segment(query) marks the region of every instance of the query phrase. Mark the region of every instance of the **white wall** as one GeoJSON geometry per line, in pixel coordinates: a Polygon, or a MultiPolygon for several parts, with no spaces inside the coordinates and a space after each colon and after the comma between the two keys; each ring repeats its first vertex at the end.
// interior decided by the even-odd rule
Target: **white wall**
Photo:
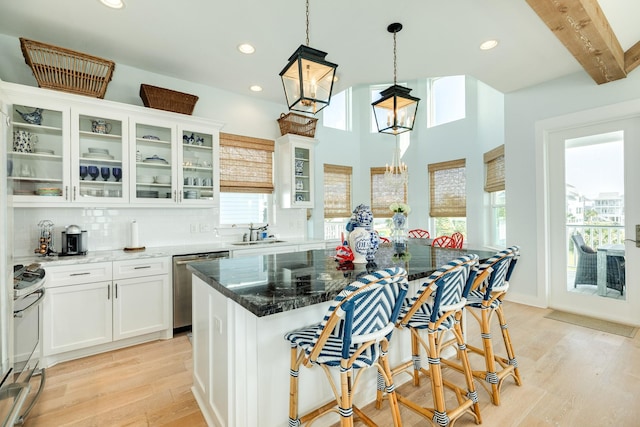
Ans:
{"type": "MultiPolygon", "coordinates": [[[[577,114],[600,107],[610,106],[640,98],[640,72],[634,71],[625,79],[598,86],[586,73],[581,72],[529,88],[505,95],[505,143],[507,198],[507,245],[517,244],[521,246],[521,259],[514,274],[513,285],[510,291],[510,299],[541,306],[546,306],[544,275],[537,264],[545,250],[543,237],[544,233],[540,226],[540,207],[536,203],[536,193],[540,191],[543,164],[535,162],[540,142],[536,140],[535,128],[538,121],[572,113],[577,114]]],[[[640,223],[640,218],[626,217],[628,224],[640,223]]],[[[628,189],[632,192],[637,183],[626,183],[628,189]]]]}

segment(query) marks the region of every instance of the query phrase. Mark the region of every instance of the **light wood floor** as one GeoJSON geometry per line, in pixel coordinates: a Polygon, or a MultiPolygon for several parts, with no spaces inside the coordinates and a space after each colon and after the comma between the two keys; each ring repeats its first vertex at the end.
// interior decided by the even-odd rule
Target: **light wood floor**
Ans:
{"type": "MultiPolygon", "coordinates": [[[[483,425],[490,427],[520,426],[525,427],[552,426],[570,427],[597,426],[640,427],[640,332],[633,338],[627,338],[544,318],[548,310],[506,302],[505,310],[524,385],[517,387],[511,379],[505,379],[499,408],[492,405],[486,392],[478,386],[483,425]]],[[[57,365],[49,369],[45,391],[25,427],[55,426],[206,426],[191,393],[191,347],[186,335],[166,341],[160,341],[57,365]]],[[[406,384],[399,387],[400,393],[431,407],[429,392],[406,384]]],[[[385,406],[379,411],[367,405],[364,409],[381,427],[392,425],[385,406]]],[[[405,426],[428,426],[427,421],[403,407],[401,413],[405,426]]],[[[455,423],[456,427],[476,425],[466,414],[455,423]]],[[[469,321],[469,333],[471,342],[475,325],[469,321]]],[[[482,367],[480,359],[472,358],[472,365],[482,367]]],[[[449,371],[446,376],[453,380],[457,373],[449,371]]],[[[493,337],[500,337],[499,331],[494,331],[493,337]]],[[[283,414],[283,426],[288,415],[283,414]]]]}

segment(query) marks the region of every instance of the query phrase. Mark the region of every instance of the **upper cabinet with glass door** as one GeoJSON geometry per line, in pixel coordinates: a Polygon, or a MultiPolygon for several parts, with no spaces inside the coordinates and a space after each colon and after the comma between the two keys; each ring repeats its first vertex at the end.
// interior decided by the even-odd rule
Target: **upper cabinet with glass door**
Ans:
{"type": "Polygon", "coordinates": [[[12,137],[8,141],[8,163],[9,193],[16,202],[40,203],[63,202],[70,199],[68,175],[68,146],[66,142],[66,136],[68,115],[65,110],[54,108],[40,101],[36,101],[23,104],[13,104],[11,113],[12,137]]]}
{"type": "Polygon", "coordinates": [[[189,204],[210,204],[217,199],[217,195],[219,176],[218,160],[219,140],[218,130],[214,131],[208,128],[190,126],[180,128],[181,141],[179,153],[179,161],[180,165],[178,179],[182,186],[182,190],[179,194],[180,203],[189,204]]]}
{"type": "Polygon", "coordinates": [[[163,204],[175,204],[178,200],[178,192],[176,167],[177,163],[176,146],[176,127],[172,123],[159,120],[144,119],[139,121],[133,120],[131,124],[131,142],[130,156],[132,160],[131,199],[132,203],[150,204],[154,205],[163,204]]]}
{"type": "Polygon", "coordinates": [[[128,152],[127,145],[128,137],[127,133],[128,121],[127,116],[115,111],[81,109],[83,110],[72,110],[72,164],[71,168],[72,198],[74,202],[108,204],[127,203],[129,199],[127,182],[130,178],[128,174],[128,152]]]}
{"type": "Polygon", "coordinates": [[[281,208],[314,208],[314,172],[313,151],[317,139],[291,134],[287,134],[276,139],[277,179],[276,188],[281,208]]]}

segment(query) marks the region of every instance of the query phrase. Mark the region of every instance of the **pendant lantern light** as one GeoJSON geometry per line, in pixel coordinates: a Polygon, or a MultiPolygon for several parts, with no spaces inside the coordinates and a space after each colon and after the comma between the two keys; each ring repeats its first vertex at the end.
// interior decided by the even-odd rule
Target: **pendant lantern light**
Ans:
{"type": "Polygon", "coordinates": [[[378,129],[378,132],[392,134],[396,135],[413,129],[418,105],[420,99],[409,94],[412,89],[397,85],[396,35],[402,28],[402,24],[398,23],[394,23],[387,26],[387,31],[393,34],[394,48],[393,47],[394,67],[394,84],[380,93],[381,98],[372,104],[378,129]]]}
{"type": "Polygon", "coordinates": [[[327,53],[310,47],[309,42],[309,0],[306,0],[306,45],[300,45],[296,51],[290,56],[288,63],[280,73],[289,110],[315,114],[321,110],[329,104],[337,65],[325,60],[327,53]]]}

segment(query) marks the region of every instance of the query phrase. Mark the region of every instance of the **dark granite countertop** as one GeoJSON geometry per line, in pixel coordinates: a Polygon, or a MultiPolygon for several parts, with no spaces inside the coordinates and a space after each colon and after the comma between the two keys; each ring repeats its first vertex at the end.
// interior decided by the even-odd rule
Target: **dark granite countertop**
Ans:
{"type": "Polygon", "coordinates": [[[340,265],[335,259],[336,250],[315,250],[291,253],[215,259],[208,262],[200,262],[188,265],[189,270],[219,292],[239,304],[258,317],[284,312],[331,300],[347,285],[368,272],[383,268],[398,266],[407,269],[409,281],[427,277],[438,267],[452,259],[470,253],[476,253],[482,260],[492,256],[495,252],[482,250],[433,248],[420,239],[409,239],[408,251],[411,255],[409,261],[395,260],[393,247],[383,245],[379,248],[373,263],[340,265]]]}

